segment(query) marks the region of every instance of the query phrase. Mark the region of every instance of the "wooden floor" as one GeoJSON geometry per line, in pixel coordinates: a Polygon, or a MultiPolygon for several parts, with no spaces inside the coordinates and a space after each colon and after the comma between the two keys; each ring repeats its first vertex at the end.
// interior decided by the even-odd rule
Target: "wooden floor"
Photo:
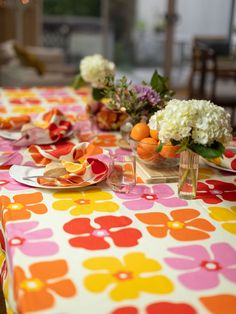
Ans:
{"type": "Polygon", "coordinates": [[[6,314],[5,303],[4,298],[1,287],[0,288],[0,314],[6,314]]]}

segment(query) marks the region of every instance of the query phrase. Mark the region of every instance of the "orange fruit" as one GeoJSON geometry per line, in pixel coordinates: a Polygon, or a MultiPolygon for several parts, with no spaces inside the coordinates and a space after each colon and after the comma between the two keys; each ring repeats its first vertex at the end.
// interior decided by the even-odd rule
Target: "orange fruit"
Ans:
{"type": "Polygon", "coordinates": [[[161,152],[160,150],[160,155],[165,158],[172,158],[176,157],[176,153],[179,148],[179,146],[174,146],[170,144],[165,144],[167,145],[163,145],[161,152]]]}
{"type": "Polygon", "coordinates": [[[131,131],[130,135],[132,139],[139,141],[140,141],[145,138],[149,137],[150,132],[150,128],[149,127],[146,123],[141,122],[136,124],[135,124],[131,131]]]}
{"type": "Polygon", "coordinates": [[[86,166],[86,162],[84,163],[76,163],[64,160],[61,161],[61,162],[63,166],[64,166],[66,171],[70,173],[83,174],[85,170],[86,166]]]}
{"type": "Polygon", "coordinates": [[[158,145],[158,141],[152,138],[152,137],[148,137],[143,139],[138,143],[137,149],[137,153],[140,159],[147,160],[151,160],[155,158],[158,154],[156,151],[156,149],[158,145]]]}
{"type": "Polygon", "coordinates": [[[158,141],[159,139],[158,134],[159,134],[157,130],[154,129],[150,129],[150,136],[156,140],[158,141]]]}

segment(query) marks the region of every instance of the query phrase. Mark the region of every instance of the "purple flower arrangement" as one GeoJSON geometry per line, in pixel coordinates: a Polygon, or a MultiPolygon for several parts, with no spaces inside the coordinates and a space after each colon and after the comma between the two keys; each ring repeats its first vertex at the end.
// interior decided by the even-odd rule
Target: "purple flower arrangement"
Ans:
{"type": "Polygon", "coordinates": [[[167,79],[158,74],[156,70],[153,75],[149,84],[145,82],[141,84],[133,85],[132,82],[128,82],[127,78],[124,76],[116,82],[114,77],[108,77],[106,87],[104,92],[104,96],[109,100],[106,106],[110,109],[115,111],[126,112],[129,117],[130,117],[135,124],[144,118],[149,119],[152,114],[165,106],[165,102],[171,99],[173,92],[168,88],[167,83],[167,79]]]}

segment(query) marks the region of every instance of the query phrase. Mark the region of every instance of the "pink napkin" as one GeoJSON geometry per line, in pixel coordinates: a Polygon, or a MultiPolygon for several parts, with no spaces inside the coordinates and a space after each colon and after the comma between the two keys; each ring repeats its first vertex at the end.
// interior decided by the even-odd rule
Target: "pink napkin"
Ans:
{"type": "Polygon", "coordinates": [[[67,121],[66,117],[59,110],[54,108],[37,119],[38,121],[25,124],[21,130],[22,136],[20,139],[13,142],[13,145],[18,147],[27,146],[34,144],[42,145],[47,144],[54,143],[68,136],[72,130],[72,126],[71,122],[67,121]]]}

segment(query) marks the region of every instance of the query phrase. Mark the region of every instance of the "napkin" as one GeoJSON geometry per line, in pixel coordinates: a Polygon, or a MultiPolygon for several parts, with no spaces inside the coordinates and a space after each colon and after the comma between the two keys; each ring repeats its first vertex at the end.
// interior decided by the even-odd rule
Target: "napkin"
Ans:
{"type": "Polygon", "coordinates": [[[18,116],[12,116],[0,117],[0,130],[15,130],[19,129],[24,125],[27,123],[29,123],[31,120],[30,116],[26,115],[22,115],[18,116]]]}
{"type": "Polygon", "coordinates": [[[0,156],[0,167],[14,164],[38,167],[44,167],[44,176],[38,177],[37,180],[39,184],[46,186],[56,186],[60,187],[71,186],[83,186],[93,184],[105,178],[107,174],[110,161],[109,152],[93,144],[87,142],[75,144],[69,141],[65,141],[50,145],[31,145],[30,147],[22,149],[21,152],[17,151],[13,152],[5,151],[0,156]]]}
{"type": "Polygon", "coordinates": [[[68,136],[72,130],[72,126],[71,122],[67,121],[66,117],[64,116],[62,112],[55,108],[39,117],[38,121],[31,122],[23,125],[21,129],[22,136],[20,139],[13,142],[13,145],[21,147],[24,146],[28,146],[32,144],[36,144],[40,145],[54,143],[68,136]]]}
{"type": "MultiPolygon", "coordinates": [[[[71,151],[67,154],[57,157],[53,156],[49,153],[50,154],[41,154],[40,150],[34,152],[39,154],[37,157],[38,162],[45,164],[46,162],[46,166],[44,172],[44,176],[38,177],[37,180],[38,183],[44,186],[56,186],[60,187],[77,186],[84,186],[96,183],[98,181],[100,181],[106,177],[108,171],[108,167],[103,159],[105,154],[102,148],[89,143],[81,143],[74,146],[71,151]]],[[[35,154],[34,158],[37,156],[35,154]]]]}

